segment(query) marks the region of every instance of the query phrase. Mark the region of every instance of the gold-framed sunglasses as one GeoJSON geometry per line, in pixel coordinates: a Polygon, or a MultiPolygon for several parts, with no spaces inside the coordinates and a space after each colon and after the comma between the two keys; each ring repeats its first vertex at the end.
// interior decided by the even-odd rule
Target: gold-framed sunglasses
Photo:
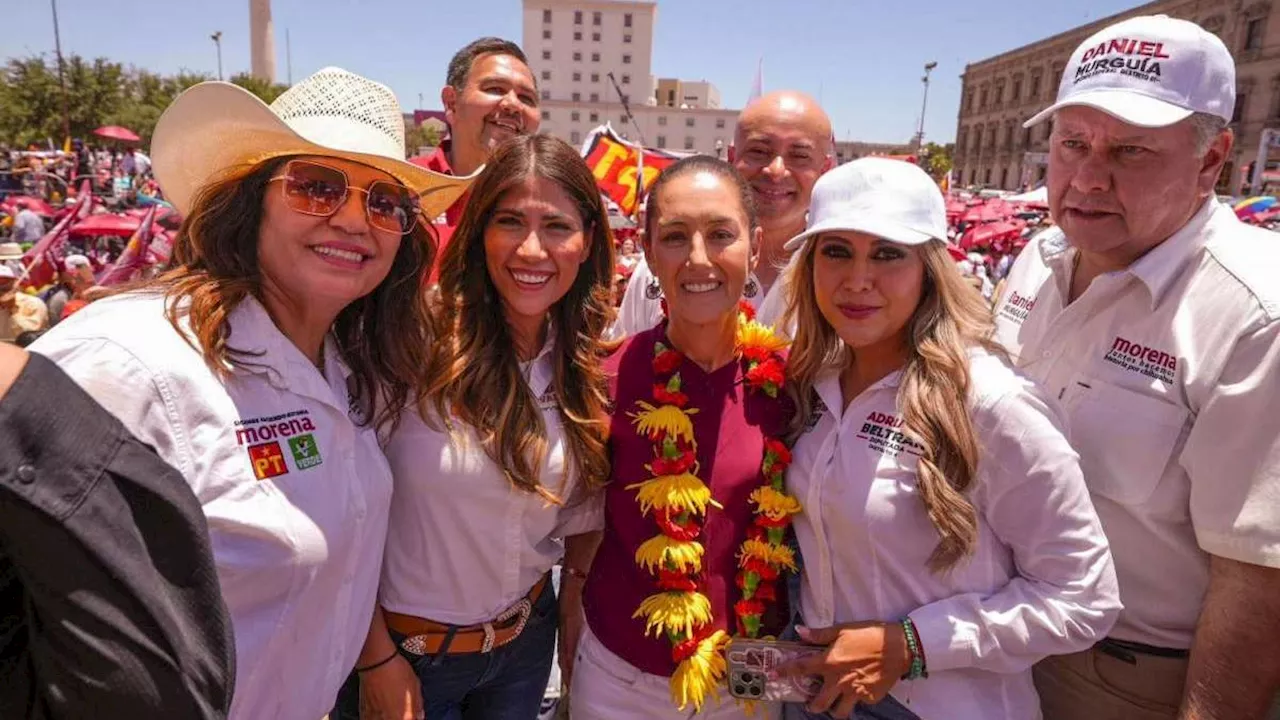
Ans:
{"type": "Polygon", "coordinates": [[[281,175],[273,176],[268,182],[281,181],[285,203],[292,210],[301,214],[322,217],[332,216],[343,206],[353,191],[364,194],[366,215],[369,225],[385,232],[407,235],[415,228],[420,211],[418,196],[400,184],[379,179],[365,188],[353,186],[342,169],[307,160],[295,159],[287,162],[281,175]]]}

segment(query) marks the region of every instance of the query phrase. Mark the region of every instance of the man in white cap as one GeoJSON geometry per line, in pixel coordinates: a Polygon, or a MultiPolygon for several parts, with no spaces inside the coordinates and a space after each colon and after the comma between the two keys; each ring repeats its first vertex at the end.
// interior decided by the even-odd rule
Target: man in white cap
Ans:
{"type": "Polygon", "coordinates": [[[1235,63],[1221,40],[1192,23],[1161,16],[1129,19],[1102,30],[1079,46],[1066,67],[1056,103],[1026,124],[1053,119],[1048,174],[1049,204],[1060,227],[1036,238],[1014,264],[997,311],[997,335],[1023,370],[1044,385],[1063,406],[1088,485],[1114,554],[1124,610],[1111,634],[1090,651],[1045,660],[1035,671],[1046,719],[1262,718],[1280,682],[1280,516],[1280,355],[1280,245],[1272,234],[1243,225],[1214,195],[1214,187],[1235,140],[1227,128],[1235,103],[1235,63]]]}

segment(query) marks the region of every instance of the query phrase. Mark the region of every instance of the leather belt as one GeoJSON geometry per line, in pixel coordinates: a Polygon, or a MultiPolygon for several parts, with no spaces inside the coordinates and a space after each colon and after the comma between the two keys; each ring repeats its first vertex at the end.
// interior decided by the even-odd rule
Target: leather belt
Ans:
{"type": "Polygon", "coordinates": [[[399,647],[414,655],[431,655],[482,654],[488,653],[513,641],[522,633],[532,612],[533,605],[545,589],[550,577],[549,573],[543,576],[522,599],[514,604],[492,621],[470,626],[449,625],[413,616],[383,610],[385,622],[389,629],[405,637],[399,647]]]}
{"type": "Polygon", "coordinates": [[[1163,648],[1140,643],[1109,638],[1105,638],[1094,646],[1097,650],[1131,665],[1137,665],[1137,655],[1145,655],[1166,658],[1181,659],[1189,657],[1189,650],[1181,649],[1163,648]]]}

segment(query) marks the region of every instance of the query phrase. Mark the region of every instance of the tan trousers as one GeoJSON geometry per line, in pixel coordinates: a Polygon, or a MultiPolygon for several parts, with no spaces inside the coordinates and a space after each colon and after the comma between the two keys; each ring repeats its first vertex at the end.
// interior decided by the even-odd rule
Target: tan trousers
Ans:
{"type": "Polygon", "coordinates": [[[1040,697],[1044,720],[1176,720],[1184,689],[1189,660],[1137,655],[1137,665],[1130,664],[1095,649],[1074,654],[1050,657],[1034,666],[1033,677],[1040,697]]]}

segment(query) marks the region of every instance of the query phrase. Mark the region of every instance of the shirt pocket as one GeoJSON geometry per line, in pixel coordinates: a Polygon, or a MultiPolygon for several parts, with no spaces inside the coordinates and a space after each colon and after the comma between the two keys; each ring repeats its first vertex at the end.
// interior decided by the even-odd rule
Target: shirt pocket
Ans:
{"type": "Polygon", "coordinates": [[[1077,398],[1070,405],[1070,441],[1081,457],[1080,465],[1087,484],[1091,491],[1126,506],[1137,506],[1146,503],[1155,491],[1180,439],[1189,416],[1188,410],[1172,403],[1094,378],[1075,383],[1077,398]]]}

